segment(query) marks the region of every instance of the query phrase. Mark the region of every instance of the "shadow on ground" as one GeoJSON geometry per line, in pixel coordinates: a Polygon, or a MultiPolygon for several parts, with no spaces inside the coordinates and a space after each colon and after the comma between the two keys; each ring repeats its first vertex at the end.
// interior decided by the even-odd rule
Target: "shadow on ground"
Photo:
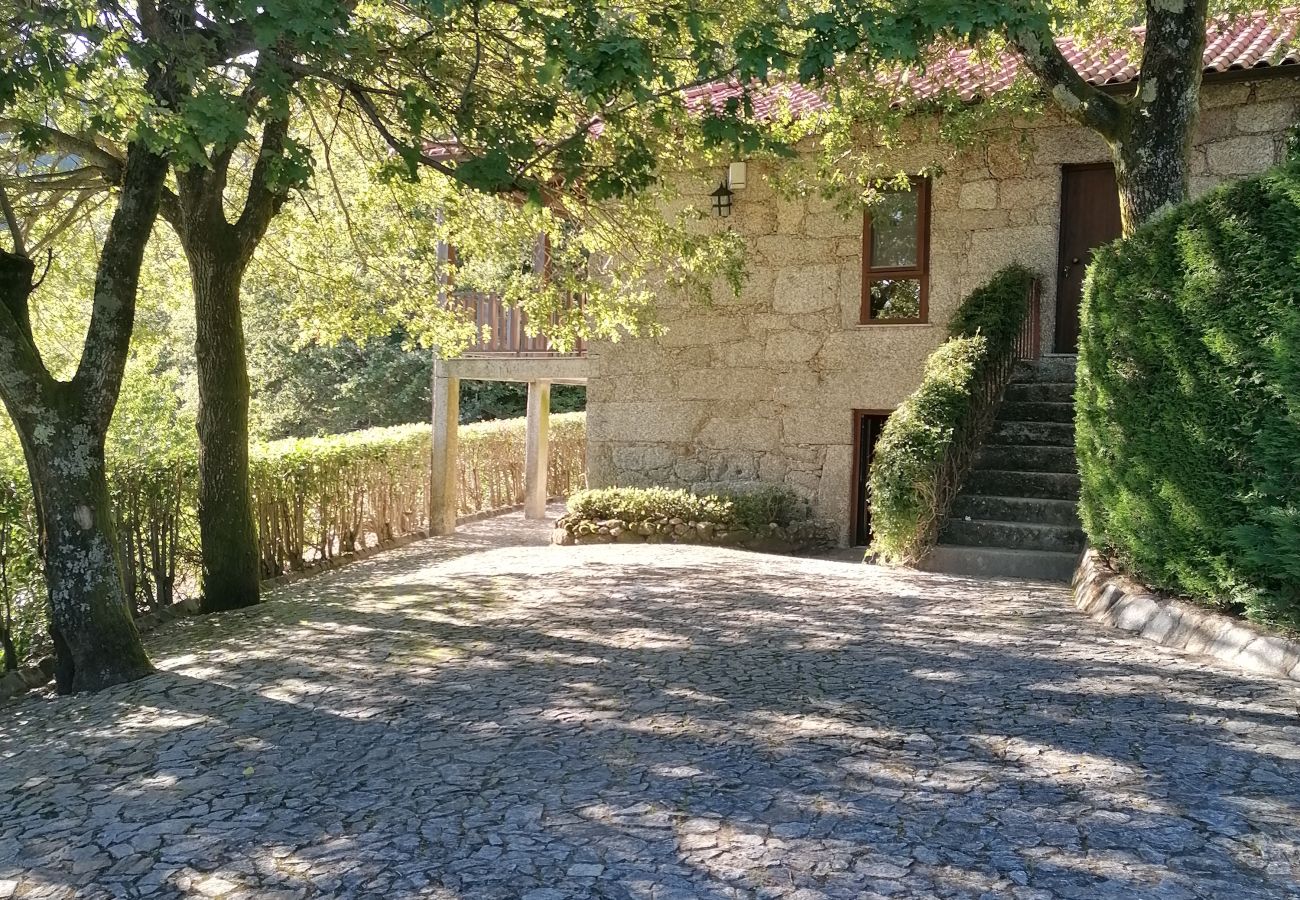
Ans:
{"type": "Polygon", "coordinates": [[[476,524],[454,539],[429,541],[284,590],[255,611],[177,622],[149,639],[164,673],[90,698],[34,698],[9,708],[0,730],[0,879],[18,879],[17,896],[313,896],[490,898],[977,897],[1300,897],[1293,873],[1300,872],[1300,688],[1244,675],[1095,626],[1074,612],[1063,587],[1020,582],[993,583],[703,548],[541,546],[545,533],[514,518],[476,524]]]}

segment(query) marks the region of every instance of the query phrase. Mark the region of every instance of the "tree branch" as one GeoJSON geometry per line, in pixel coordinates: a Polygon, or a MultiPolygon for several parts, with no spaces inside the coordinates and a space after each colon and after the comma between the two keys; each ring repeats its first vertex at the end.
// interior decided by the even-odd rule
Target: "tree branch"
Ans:
{"type": "Polygon", "coordinates": [[[270,223],[288,198],[288,191],[273,182],[274,166],[284,153],[289,127],[289,117],[271,117],[264,123],[258,156],[252,171],[244,207],[235,225],[237,241],[246,257],[250,257],[257,244],[265,234],[270,223]]]}
{"type": "Polygon", "coordinates": [[[417,161],[449,177],[455,178],[454,167],[448,165],[443,161],[426,153],[423,149],[411,147],[405,144],[392,133],[373,101],[362,86],[350,81],[343,81],[341,85],[357,104],[364,117],[368,120],[388,146],[393,150],[400,153],[414,151],[417,161]]]}
{"type": "Polygon", "coordinates": [[[0,395],[13,416],[30,419],[38,415],[52,380],[41,358],[32,336],[29,301],[33,289],[34,264],[29,257],[0,249],[0,395]]]}
{"type": "Polygon", "coordinates": [[[3,214],[5,224],[9,232],[13,248],[12,253],[17,256],[24,257],[28,256],[25,244],[23,231],[2,182],[0,184],[0,210],[3,214]]]}
{"type": "Polygon", "coordinates": [[[135,313],[139,277],[145,248],[158,212],[161,191],[168,165],[164,158],[136,143],[128,152],[117,206],[101,250],[95,283],[91,317],[82,355],[72,385],[96,429],[106,429],[115,405],[128,354],[135,313]]]}
{"type": "Polygon", "coordinates": [[[108,194],[92,191],[83,191],[78,193],[71,206],[50,225],[42,229],[42,233],[28,250],[33,255],[50,249],[57,238],[79,221],[87,216],[102,205],[108,194]],[[99,200],[88,210],[84,209],[95,200],[99,200]]]}
{"type": "Polygon", "coordinates": [[[125,157],[115,148],[109,149],[91,136],[74,134],[40,123],[9,117],[0,117],[0,132],[19,132],[38,136],[43,144],[49,148],[76,157],[105,171],[106,175],[115,182],[120,180],[125,157]]]}
{"type": "Polygon", "coordinates": [[[1063,111],[1082,124],[1097,131],[1109,140],[1115,138],[1119,133],[1124,116],[1124,107],[1121,102],[1085,81],[1060,51],[1049,28],[1026,25],[1010,34],[1011,43],[1020,54],[1026,66],[1047,89],[1052,98],[1063,111]]]}

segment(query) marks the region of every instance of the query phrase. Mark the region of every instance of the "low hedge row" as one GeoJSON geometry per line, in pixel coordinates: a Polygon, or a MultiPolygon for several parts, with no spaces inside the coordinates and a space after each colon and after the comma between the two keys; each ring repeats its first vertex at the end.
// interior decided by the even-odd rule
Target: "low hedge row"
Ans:
{"type": "MultiPolygon", "coordinates": [[[[250,461],[263,576],[268,579],[302,569],[315,562],[426,529],[431,433],[428,424],[419,423],[329,436],[278,441],[252,447],[250,461]]],[[[199,556],[196,511],[197,448],[187,446],[109,460],[111,492],[128,591],[136,616],[154,612],[198,591],[199,556]]],[[[0,442],[0,645],[11,642],[16,660],[30,659],[46,651],[44,588],[37,556],[30,489],[22,460],[15,445],[0,442]]],[[[466,515],[517,504],[523,500],[525,419],[511,419],[461,426],[458,441],[459,512],[466,515]]],[[[585,487],[585,413],[551,416],[549,484],[555,494],[568,494],[585,487]]]]}
{"type": "Polygon", "coordinates": [[[1078,373],[1077,446],[1082,483],[1081,516],[1091,543],[1149,585],[1243,614],[1260,623],[1300,629],[1300,289],[1300,169],[1292,166],[1222,188],[1166,214],[1097,254],[1085,288],[1078,373]]]}
{"type": "Polygon", "coordinates": [[[949,324],[949,338],[927,360],[920,386],[888,418],[875,449],[869,483],[872,536],[871,551],[883,562],[907,564],[917,562],[931,547],[968,455],[974,452],[1001,381],[1009,374],[1015,342],[1025,319],[1028,295],[1036,276],[1019,265],[1001,270],[986,284],[965,298],[949,324]]]}
{"type": "Polygon", "coordinates": [[[555,539],[557,543],[660,542],[727,544],[780,552],[798,552],[826,547],[834,541],[831,526],[813,519],[807,501],[786,488],[764,486],[748,491],[699,494],[679,489],[620,487],[583,491],[569,498],[567,514],[557,522],[555,539]]]}

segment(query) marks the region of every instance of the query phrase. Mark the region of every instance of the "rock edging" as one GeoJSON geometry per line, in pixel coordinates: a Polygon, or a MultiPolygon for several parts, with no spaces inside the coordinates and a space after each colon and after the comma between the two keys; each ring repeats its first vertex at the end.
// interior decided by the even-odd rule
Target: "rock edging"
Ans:
{"type": "Polygon", "coordinates": [[[1089,548],[1083,555],[1072,582],[1075,605],[1094,618],[1114,627],[1134,632],[1163,645],[1208,655],[1255,673],[1300,680],[1300,641],[1265,631],[1240,620],[1177,600],[1160,596],[1124,578],[1107,565],[1096,550],[1089,548]]]}
{"type": "Polygon", "coordinates": [[[774,523],[755,529],[709,522],[694,522],[675,517],[633,522],[616,519],[592,520],[566,514],[558,519],[552,535],[552,543],[559,545],[626,543],[675,543],[726,546],[772,553],[787,554],[813,552],[834,544],[829,523],[809,519],[782,526],[774,523]]]}

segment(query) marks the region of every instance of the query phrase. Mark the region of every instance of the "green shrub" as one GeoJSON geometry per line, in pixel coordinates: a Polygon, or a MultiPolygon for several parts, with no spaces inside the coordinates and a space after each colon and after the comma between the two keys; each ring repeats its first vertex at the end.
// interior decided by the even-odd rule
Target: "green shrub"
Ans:
{"type": "Polygon", "coordinates": [[[1086,284],[1080,344],[1077,447],[1082,478],[1081,515],[1091,542],[1147,583],[1216,606],[1230,608],[1262,623],[1300,628],[1300,291],[1300,169],[1291,166],[1217,190],[1160,218],[1098,253],[1086,284]]]}
{"type": "Polygon", "coordinates": [[[676,518],[685,522],[710,523],[724,527],[738,527],[756,531],[773,523],[782,528],[809,518],[808,504],[786,488],[760,487],[752,491],[701,495],[683,490],[660,488],[613,487],[579,492],[568,499],[569,516],[591,521],[617,520],[627,522],[666,521],[676,518]]]}
{"type": "Polygon", "coordinates": [[[920,385],[888,419],[875,449],[870,475],[872,550],[882,560],[893,563],[914,563],[924,556],[933,542],[951,492],[948,482],[954,469],[962,470],[962,459],[951,454],[972,451],[980,436],[988,410],[983,401],[988,379],[1003,376],[1025,317],[1027,295],[1035,276],[1024,267],[1014,266],[1005,269],[963,301],[949,325],[950,338],[928,358],[920,385]]]}
{"type": "Polygon", "coordinates": [[[870,477],[872,548],[883,560],[896,563],[913,562],[923,556],[933,536],[931,532],[938,516],[937,503],[944,456],[966,418],[971,404],[971,390],[982,362],[987,356],[988,339],[980,336],[949,339],[928,359],[921,385],[889,418],[876,446],[870,477]]]}
{"type": "Polygon", "coordinates": [[[14,668],[35,655],[48,651],[50,642],[45,625],[45,591],[36,549],[36,525],[27,473],[21,459],[0,455],[0,672],[14,668]]]}
{"type": "Polygon", "coordinates": [[[1011,351],[1023,325],[1027,311],[1026,298],[1037,277],[1032,271],[1020,265],[1011,265],[1001,270],[987,283],[974,291],[963,300],[949,322],[948,333],[951,338],[970,337],[980,334],[988,339],[990,356],[997,356],[1011,351]]]}

